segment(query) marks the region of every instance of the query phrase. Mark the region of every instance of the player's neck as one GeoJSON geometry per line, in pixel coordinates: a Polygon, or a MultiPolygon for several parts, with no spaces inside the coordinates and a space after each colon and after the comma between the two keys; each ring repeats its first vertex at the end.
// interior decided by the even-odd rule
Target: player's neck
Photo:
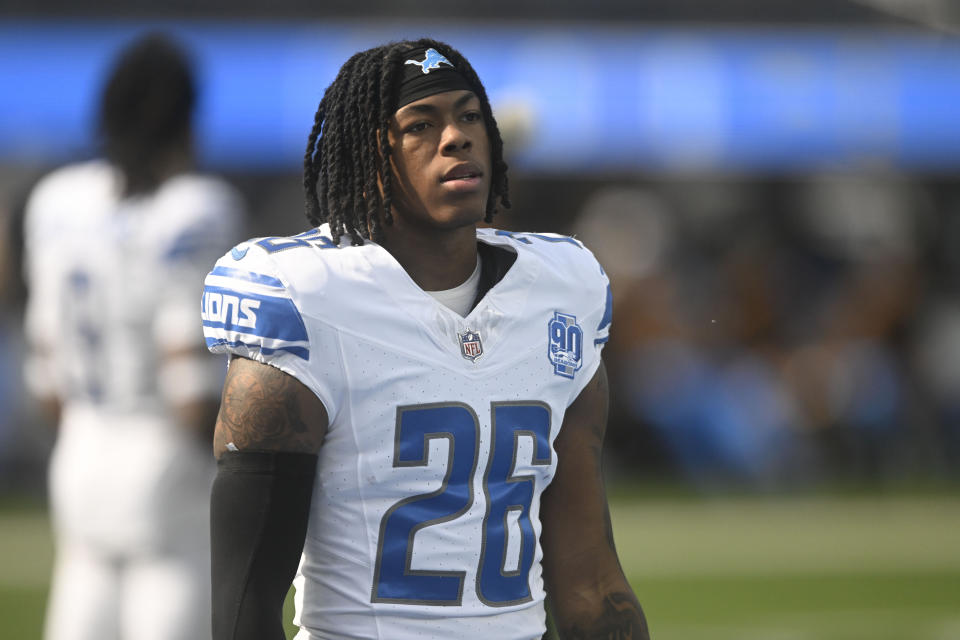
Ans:
{"type": "Polygon", "coordinates": [[[419,287],[427,291],[440,291],[454,288],[467,280],[476,268],[477,260],[476,229],[472,225],[453,230],[430,234],[388,233],[383,246],[392,255],[419,287]]]}

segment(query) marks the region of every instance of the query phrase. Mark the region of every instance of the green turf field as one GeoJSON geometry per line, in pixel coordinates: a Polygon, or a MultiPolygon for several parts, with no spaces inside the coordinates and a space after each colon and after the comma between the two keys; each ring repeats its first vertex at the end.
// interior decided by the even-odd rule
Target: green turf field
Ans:
{"type": "Polygon", "coordinates": [[[960,640],[960,498],[751,499],[684,502],[617,500],[613,512],[618,547],[626,572],[646,610],[653,636],[659,640],[857,640],[960,640]]]}
{"type": "MultiPolygon", "coordinates": [[[[725,498],[708,500],[625,497],[619,493],[612,506],[617,543],[624,567],[646,610],[654,639],[664,640],[960,640],[960,497],[725,498]]],[[[0,508],[0,637],[26,639],[39,638],[51,556],[51,546],[45,514],[37,507],[7,505],[0,508]]]]}

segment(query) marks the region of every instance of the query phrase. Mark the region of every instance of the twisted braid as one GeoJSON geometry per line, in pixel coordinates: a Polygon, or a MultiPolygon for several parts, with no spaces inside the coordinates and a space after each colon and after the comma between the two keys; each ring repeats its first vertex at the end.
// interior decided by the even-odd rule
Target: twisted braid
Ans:
{"type": "Polygon", "coordinates": [[[350,235],[353,244],[361,244],[365,238],[382,239],[382,224],[392,225],[393,175],[388,131],[396,106],[404,54],[414,48],[435,48],[448,58],[473,87],[480,101],[490,143],[492,175],[485,220],[490,223],[498,207],[509,208],[507,165],[503,158],[503,142],[485,90],[474,69],[458,51],[444,43],[429,39],[386,44],[354,54],[341,68],[336,78],[326,90],[315,114],[304,157],[303,183],[306,194],[306,215],[312,226],[329,223],[335,243],[344,235],[350,235]]]}
{"type": "Polygon", "coordinates": [[[320,202],[315,186],[318,180],[320,171],[320,163],[313,163],[313,157],[324,119],[325,111],[325,101],[321,100],[320,104],[315,114],[313,126],[309,135],[307,147],[304,159],[304,169],[303,184],[306,195],[306,215],[311,225],[318,226],[321,222],[320,210],[326,206],[320,202]]]}
{"type": "MultiPolygon", "coordinates": [[[[380,186],[378,179],[382,172],[378,159],[374,154],[363,154],[363,176],[365,180],[365,192],[374,195],[366,200],[365,216],[370,222],[371,233],[376,237],[380,237],[382,233],[378,213],[383,205],[381,201],[380,186]]],[[[381,80],[377,75],[371,73],[366,76],[366,86],[364,107],[361,111],[363,122],[365,145],[369,148],[376,149],[383,148],[377,133],[384,129],[378,126],[381,116],[376,104],[379,99],[379,87],[381,80]],[[373,100],[373,96],[377,96],[377,100],[373,100]]],[[[387,212],[390,204],[386,204],[387,212]]]]}

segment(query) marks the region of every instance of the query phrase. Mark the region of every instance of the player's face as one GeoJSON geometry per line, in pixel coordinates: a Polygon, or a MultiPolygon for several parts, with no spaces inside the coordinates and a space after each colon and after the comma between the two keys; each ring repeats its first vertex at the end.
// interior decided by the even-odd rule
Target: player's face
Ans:
{"type": "Polygon", "coordinates": [[[391,123],[389,134],[396,180],[394,190],[394,207],[398,225],[427,227],[441,230],[454,229],[475,224],[484,218],[489,193],[491,176],[490,143],[479,99],[472,91],[458,90],[436,94],[406,105],[397,111],[391,123]]]}

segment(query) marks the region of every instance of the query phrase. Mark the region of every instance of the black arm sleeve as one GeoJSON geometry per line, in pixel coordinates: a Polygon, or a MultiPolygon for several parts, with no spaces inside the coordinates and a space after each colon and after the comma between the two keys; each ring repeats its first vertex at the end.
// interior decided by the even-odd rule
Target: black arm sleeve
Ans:
{"type": "Polygon", "coordinates": [[[224,453],[218,462],[218,471],[211,494],[211,562],[213,615],[212,620],[213,640],[283,640],[285,636],[282,621],[283,604],[298,565],[305,539],[317,459],[315,454],[243,451],[224,453]]]}

